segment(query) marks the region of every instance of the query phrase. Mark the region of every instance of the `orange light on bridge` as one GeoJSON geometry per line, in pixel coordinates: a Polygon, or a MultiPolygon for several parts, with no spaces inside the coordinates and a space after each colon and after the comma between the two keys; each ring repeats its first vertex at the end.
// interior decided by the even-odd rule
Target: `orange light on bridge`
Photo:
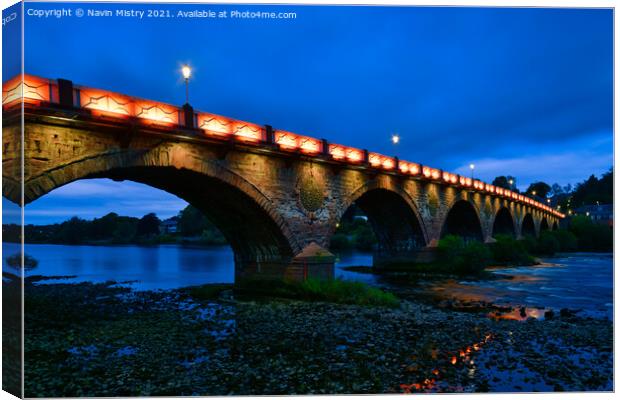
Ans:
{"type": "Polygon", "coordinates": [[[349,161],[354,162],[361,162],[363,159],[363,154],[364,154],[362,150],[354,148],[346,148],[346,157],[349,161]]]}
{"type": "Polygon", "coordinates": [[[167,104],[140,100],[135,100],[135,117],[159,124],[171,124],[178,125],[178,108],[171,106],[167,104]]]}
{"type": "Polygon", "coordinates": [[[18,76],[8,81],[3,84],[2,101],[3,106],[6,105],[23,100],[24,103],[38,104],[41,102],[50,102],[50,81],[46,79],[41,78],[30,75],[24,75],[23,80],[18,76]]]}
{"type": "Polygon", "coordinates": [[[385,156],[377,153],[369,153],[369,163],[374,167],[381,167],[385,169],[390,169],[394,168],[395,163],[393,159],[390,157],[385,156]]]}
{"type": "Polygon", "coordinates": [[[422,169],[422,173],[426,178],[430,178],[432,173],[432,168],[425,166],[423,166],[422,169]]]}
{"type": "Polygon", "coordinates": [[[385,169],[393,169],[395,165],[395,160],[389,157],[385,157],[382,161],[382,167],[385,169]]]}
{"type": "Polygon", "coordinates": [[[432,169],[431,174],[432,179],[436,180],[440,179],[441,175],[441,171],[437,169],[432,169]]]}
{"type": "Polygon", "coordinates": [[[232,135],[232,124],[233,120],[225,117],[214,114],[206,113],[198,113],[197,119],[198,121],[198,128],[204,130],[208,135],[223,136],[228,136],[232,135]]]}
{"type": "Polygon", "coordinates": [[[405,161],[399,161],[399,168],[402,173],[405,174],[409,173],[410,165],[410,163],[405,161]]]}
{"type": "Polygon", "coordinates": [[[251,142],[256,143],[264,140],[264,132],[262,127],[258,125],[241,121],[234,121],[232,124],[232,132],[235,138],[243,142],[251,142]]]}
{"type": "Polygon", "coordinates": [[[84,88],[80,88],[80,107],[92,110],[97,114],[109,114],[129,116],[134,116],[134,105],[130,98],[111,92],[103,91],[95,89],[84,88]]]}
{"type": "Polygon", "coordinates": [[[278,130],[275,134],[275,142],[284,150],[299,150],[304,153],[311,154],[318,154],[321,150],[321,142],[317,139],[305,136],[294,134],[290,132],[278,130]]]}

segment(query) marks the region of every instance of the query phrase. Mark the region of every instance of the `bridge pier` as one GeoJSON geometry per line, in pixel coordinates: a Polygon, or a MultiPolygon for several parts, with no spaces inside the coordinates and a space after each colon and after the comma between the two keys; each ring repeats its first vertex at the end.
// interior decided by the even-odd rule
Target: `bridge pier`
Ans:
{"type": "Polygon", "coordinates": [[[309,278],[326,279],[331,279],[335,277],[335,256],[330,252],[314,242],[312,242],[301,251],[301,252],[291,259],[245,262],[236,259],[235,266],[235,277],[236,283],[245,280],[281,280],[302,281],[309,278]]]}

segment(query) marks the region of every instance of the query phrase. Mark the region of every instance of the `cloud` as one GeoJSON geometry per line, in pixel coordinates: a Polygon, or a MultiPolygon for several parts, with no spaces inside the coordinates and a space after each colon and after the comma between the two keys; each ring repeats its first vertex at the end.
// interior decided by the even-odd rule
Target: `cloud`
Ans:
{"type": "MultiPolygon", "coordinates": [[[[519,190],[526,190],[530,183],[542,180],[549,184],[558,183],[563,185],[567,183],[575,184],[584,180],[591,174],[599,175],[609,170],[613,163],[613,155],[598,155],[594,157],[589,152],[565,152],[560,154],[542,155],[530,155],[522,157],[501,159],[497,158],[488,158],[477,160],[475,164],[475,177],[491,182],[496,176],[505,175],[511,175],[516,177],[519,190]]],[[[464,165],[456,169],[457,173],[468,176],[471,172],[468,165],[464,165]]]]}

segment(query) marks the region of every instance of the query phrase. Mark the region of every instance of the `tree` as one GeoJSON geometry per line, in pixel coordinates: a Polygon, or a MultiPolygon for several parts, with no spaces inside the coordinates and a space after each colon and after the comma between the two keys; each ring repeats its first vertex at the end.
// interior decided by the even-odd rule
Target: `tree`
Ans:
{"type": "Polygon", "coordinates": [[[528,195],[529,194],[534,194],[542,198],[546,198],[548,194],[551,190],[551,187],[547,184],[541,181],[540,181],[530,184],[530,185],[527,190],[528,195]]]}
{"type": "Polygon", "coordinates": [[[512,176],[498,176],[493,180],[492,185],[506,189],[511,190],[518,192],[516,188],[516,178],[512,176]]]}
{"type": "Polygon", "coordinates": [[[207,225],[207,220],[203,213],[192,205],[188,205],[186,208],[181,211],[179,215],[178,228],[179,232],[186,236],[196,236],[201,235],[207,225]]]}
{"type": "Polygon", "coordinates": [[[554,197],[565,193],[563,189],[559,184],[555,183],[551,186],[551,190],[552,194],[554,197]]]}
{"type": "Polygon", "coordinates": [[[138,222],[137,228],[137,232],[136,232],[138,236],[153,236],[159,234],[159,227],[161,222],[159,218],[157,217],[155,213],[149,213],[142,217],[138,222]]]}

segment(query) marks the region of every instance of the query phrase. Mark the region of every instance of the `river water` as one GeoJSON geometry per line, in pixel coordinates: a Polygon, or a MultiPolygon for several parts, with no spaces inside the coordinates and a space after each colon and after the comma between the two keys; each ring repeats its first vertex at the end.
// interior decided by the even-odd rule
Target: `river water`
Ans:
{"type": "MultiPolygon", "coordinates": [[[[48,281],[53,282],[74,282],[137,281],[130,285],[137,290],[169,289],[208,283],[230,283],[234,281],[233,253],[228,246],[200,247],[173,245],[145,246],[83,246],[28,244],[25,252],[39,261],[38,267],[26,274],[30,275],[61,276],[74,275],[74,278],[48,281]]],[[[611,254],[583,254],[567,255],[544,259],[542,264],[534,266],[491,269],[498,279],[469,281],[448,279],[422,281],[417,284],[415,290],[422,296],[430,295],[441,298],[454,298],[466,300],[482,300],[502,304],[556,309],[567,308],[579,310],[591,316],[613,318],[613,259],[611,254]]],[[[336,275],[343,279],[361,281],[375,285],[385,285],[380,279],[371,274],[348,271],[342,268],[349,266],[368,266],[372,264],[372,255],[356,252],[338,255],[336,275]]],[[[6,258],[18,251],[18,244],[3,243],[3,267],[7,270],[6,258]]]]}

